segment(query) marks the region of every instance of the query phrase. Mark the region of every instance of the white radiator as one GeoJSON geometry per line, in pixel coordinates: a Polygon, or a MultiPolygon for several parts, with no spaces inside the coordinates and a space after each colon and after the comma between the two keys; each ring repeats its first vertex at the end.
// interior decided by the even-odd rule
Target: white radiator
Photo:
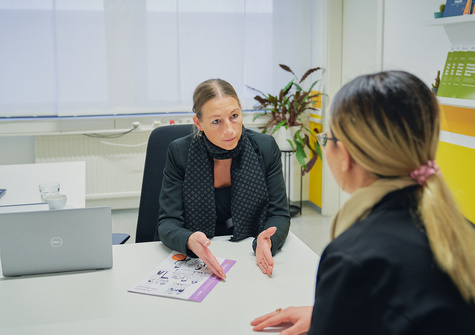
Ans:
{"type": "Polygon", "coordinates": [[[114,209],[127,208],[138,208],[142,181],[146,147],[150,131],[135,131],[121,137],[115,138],[93,138],[82,135],[63,135],[37,136],[35,140],[36,155],[35,159],[36,163],[75,161],[86,161],[86,206],[109,206],[114,209]]]}
{"type": "MultiPolygon", "coordinates": [[[[147,142],[152,130],[152,124],[146,124],[148,127],[143,127],[117,138],[93,138],[80,134],[69,134],[39,135],[35,136],[35,163],[78,161],[86,161],[86,206],[109,206],[113,209],[138,208],[139,204],[147,142]]],[[[246,127],[253,129],[262,124],[252,121],[255,113],[246,113],[243,121],[246,127]]],[[[299,186],[291,182],[291,200],[299,199],[299,186]]],[[[294,169],[293,166],[297,164],[293,158],[292,168],[292,179],[300,180],[299,169],[294,169]]],[[[308,182],[304,181],[304,200],[308,199],[308,182]]],[[[102,131],[103,136],[122,131],[115,129],[107,132],[102,131]]],[[[168,124],[169,119],[163,119],[161,124],[168,124]]],[[[178,119],[178,124],[186,121],[178,119]]],[[[262,117],[258,122],[263,122],[262,117]]],[[[123,122],[124,126],[129,123],[123,122]]]]}

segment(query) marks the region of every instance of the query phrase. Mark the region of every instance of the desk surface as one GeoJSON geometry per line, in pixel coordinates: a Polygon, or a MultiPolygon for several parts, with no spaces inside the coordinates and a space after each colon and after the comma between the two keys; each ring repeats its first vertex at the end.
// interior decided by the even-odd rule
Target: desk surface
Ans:
{"type": "Polygon", "coordinates": [[[293,234],[290,234],[283,248],[274,258],[275,266],[272,278],[262,274],[255,262],[250,239],[234,243],[227,241],[228,237],[213,237],[210,248],[216,256],[236,260],[236,263],[227,275],[226,281],[220,282],[201,303],[126,292],[159,265],[171,251],[159,242],[119,245],[113,247],[114,261],[113,268],[109,270],[11,278],[0,277],[0,331],[1,335],[20,334],[217,334],[255,334],[249,324],[252,319],[280,307],[313,305],[316,273],[319,257],[293,234]]]}
{"type": "Polygon", "coordinates": [[[45,182],[56,181],[60,182],[60,193],[67,194],[67,206],[79,208],[85,207],[85,162],[68,162],[46,163],[31,164],[9,165],[0,165],[0,188],[7,189],[6,193],[0,200],[0,206],[37,203],[42,202],[39,192],[38,184],[45,182]]]}

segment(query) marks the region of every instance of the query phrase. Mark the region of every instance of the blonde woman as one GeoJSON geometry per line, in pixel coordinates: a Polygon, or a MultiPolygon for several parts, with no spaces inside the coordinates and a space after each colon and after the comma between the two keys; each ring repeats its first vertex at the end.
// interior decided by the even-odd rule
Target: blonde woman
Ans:
{"type": "Polygon", "coordinates": [[[202,259],[215,275],[221,278],[227,277],[222,268],[209,248],[213,236],[230,235],[233,242],[254,236],[252,247],[256,256],[256,264],[264,274],[272,276],[274,265],[273,257],[282,247],[288,234],[290,223],[290,218],[282,170],[280,150],[273,137],[244,128],[240,101],[232,85],[221,79],[209,79],[198,85],[193,96],[194,122],[199,135],[190,135],[174,141],[168,146],[167,157],[159,202],[160,206],[156,235],[167,247],[202,259]]]}
{"type": "Polygon", "coordinates": [[[475,334],[475,229],[461,214],[435,162],[439,133],[440,116],[436,98],[421,80],[406,72],[384,72],[359,77],[344,86],[336,96],[332,105],[330,131],[318,137],[324,149],[327,161],[334,177],[341,188],[352,195],[337,214],[332,223],[332,241],[323,252],[318,271],[314,306],[280,309],[251,321],[255,331],[287,321],[294,325],[281,334],[424,334],[475,334]]]}

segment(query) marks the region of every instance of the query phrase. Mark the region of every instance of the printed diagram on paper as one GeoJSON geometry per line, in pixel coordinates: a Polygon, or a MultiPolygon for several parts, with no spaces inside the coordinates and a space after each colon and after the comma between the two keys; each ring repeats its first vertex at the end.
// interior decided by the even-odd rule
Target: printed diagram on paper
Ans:
{"type": "MultiPolygon", "coordinates": [[[[128,291],[132,292],[194,301],[201,302],[220,280],[209,270],[201,259],[197,258],[191,258],[181,253],[173,251],[166,260],[161,263],[158,268],[128,291]]],[[[233,260],[217,258],[226,274],[235,263],[233,260]]]]}

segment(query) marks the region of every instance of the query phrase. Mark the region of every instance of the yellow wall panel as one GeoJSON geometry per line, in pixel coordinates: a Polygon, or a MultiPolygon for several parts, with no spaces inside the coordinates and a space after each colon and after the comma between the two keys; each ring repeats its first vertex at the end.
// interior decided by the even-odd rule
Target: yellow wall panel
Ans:
{"type": "Polygon", "coordinates": [[[474,173],[475,169],[475,150],[461,146],[444,142],[440,142],[437,154],[437,162],[446,181],[454,195],[462,213],[471,221],[475,223],[475,177],[474,173]]]}
{"type": "MultiPolygon", "coordinates": [[[[315,165],[309,173],[309,201],[321,208],[322,206],[322,171],[323,167],[321,158],[317,158],[315,165]]],[[[318,133],[322,132],[323,128],[322,124],[321,109],[322,96],[320,91],[311,91],[311,95],[316,95],[313,99],[313,107],[318,108],[320,111],[315,111],[310,114],[310,125],[311,133],[314,137],[318,133]]],[[[313,137],[311,143],[317,138],[313,137]]]]}
{"type": "Polygon", "coordinates": [[[470,108],[466,108],[446,105],[441,105],[441,130],[446,131],[453,133],[475,137],[475,110],[470,108]]]}
{"type": "MultiPolygon", "coordinates": [[[[322,160],[319,158],[317,158],[317,161],[312,169],[309,174],[309,201],[321,208],[322,206],[322,160]]],[[[310,128],[315,135],[314,129],[317,129],[319,133],[322,131],[322,124],[310,121],[310,128]]],[[[313,118],[319,118],[315,115],[312,115],[313,118]]]]}

